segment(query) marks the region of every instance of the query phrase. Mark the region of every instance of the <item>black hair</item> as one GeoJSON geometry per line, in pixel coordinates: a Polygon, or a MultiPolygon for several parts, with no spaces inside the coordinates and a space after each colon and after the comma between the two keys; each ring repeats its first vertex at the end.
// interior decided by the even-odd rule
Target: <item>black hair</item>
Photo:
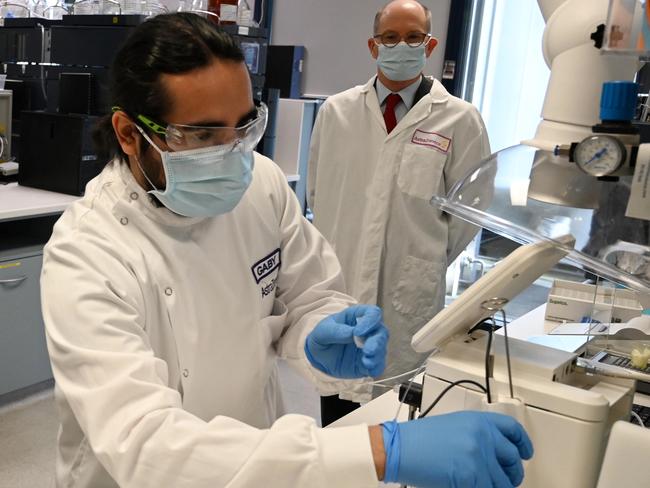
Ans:
{"type": "MultiPolygon", "coordinates": [[[[160,82],[161,74],[180,74],[207,66],[215,59],[243,62],[245,58],[235,39],[201,16],[186,12],[159,15],[146,21],[136,28],[118,51],[111,67],[110,84],[110,98],[112,107],[116,107],[133,117],[143,114],[157,121],[161,121],[170,108],[170,102],[160,82]]],[[[100,119],[94,133],[94,141],[100,158],[107,160],[118,158],[125,160],[126,156],[122,151],[112,126],[112,113],[100,119]]]]}

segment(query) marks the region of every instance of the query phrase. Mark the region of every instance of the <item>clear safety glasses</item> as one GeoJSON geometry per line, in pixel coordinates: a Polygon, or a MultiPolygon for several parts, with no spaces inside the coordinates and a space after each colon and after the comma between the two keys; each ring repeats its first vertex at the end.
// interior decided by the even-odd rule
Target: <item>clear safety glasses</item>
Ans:
{"type": "Polygon", "coordinates": [[[224,127],[200,126],[177,124],[160,124],[143,115],[138,115],[137,120],[164,140],[167,146],[174,151],[183,151],[217,146],[221,146],[225,152],[239,146],[245,151],[254,150],[264,134],[268,118],[268,110],[266,104],[261,103],[256,107],[257,113],[255,118],[241,127],[224,127]]]}

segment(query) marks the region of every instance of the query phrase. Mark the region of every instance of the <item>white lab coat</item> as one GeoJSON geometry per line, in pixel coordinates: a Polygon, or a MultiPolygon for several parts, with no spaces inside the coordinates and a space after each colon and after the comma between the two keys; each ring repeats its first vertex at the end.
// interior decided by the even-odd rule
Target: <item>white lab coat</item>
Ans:
{"type": "Polygon", "coordinates": [[[385,321],[391,333],[388,351],[388,364],[383,377],[399,374],[419,366],[424,357],[415,353],[410,346],[411,336],[444,306],[446,268],[470,241],[477,229],[447,215],[430,205],[429,201],[435,195],[445,195],[455,183],[490,154],[488,137],[480,115],[474,106],[449,94],[439,81],[434,80],[430,92],[415,104],[388,136],[373,83],[374,77],[368,83],[329,97],[319,111],[312,138],[309,167],[308,196],[314,215],[314,223],[333,246],[342,266],[347,291],[362,303],[376,304],[383,308],[385,321]]]}
{"type": "Polygon", "coordinates": [[[200,487],[377,486],[366,426],[319,430],[311,418],[295,415],[280,417],[282,405],[276,377],[275,359],[279,354],[315,381],[322,392],[331,394],[349,385],[311,369],[303,351],[305,336],[320,319],[353,303],[343,292],[338,260],[321,235],[302,217],[300,208],[281,171],[268,159],[256,154],[253,182],[234,212],[209,219],[185,218],[153,205],[149,197],[135,181],[126,164],[112,163],[88,185],[84,198],[70,207],[56,224],[52,238],[45,248],[42,276],[42,304],[62,426],[58,440],[56,483],[60,488],[147,487],[200,487]]]}

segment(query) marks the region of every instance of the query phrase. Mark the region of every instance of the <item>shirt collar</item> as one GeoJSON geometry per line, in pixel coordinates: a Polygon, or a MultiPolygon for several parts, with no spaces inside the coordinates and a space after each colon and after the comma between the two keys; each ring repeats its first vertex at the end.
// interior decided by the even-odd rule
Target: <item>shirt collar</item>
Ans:
{"type": "MultiPolygon", "coordinates": [[[[408,111],[412,107],[415,95],[420,85],[422,79],[420,76],[420,81],[412,83],[412,84],[398,92],[397,91],[408,111]]],[[[377,77],[376,80],[376,87],[378,99],[381,107],[384,103],[386,98],[392,93],[377,77]]]]}

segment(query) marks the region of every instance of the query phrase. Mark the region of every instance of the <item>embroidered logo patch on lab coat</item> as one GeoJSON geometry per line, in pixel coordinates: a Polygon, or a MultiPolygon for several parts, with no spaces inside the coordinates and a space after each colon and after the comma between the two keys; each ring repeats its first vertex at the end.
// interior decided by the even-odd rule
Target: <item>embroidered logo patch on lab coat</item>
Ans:
{"type": "Polygon", "coordinates": [[[415,144],[431,147],[446,154],[447,154],[451,146],[451,139],[434,132],[428,132],[417,129],[412,138],[411,142],[415,144]]]}
{"type": "Polygon", "coordinates": [[[278,248],[270,254],[255,263],[251,269],[256,283],[259,284],[263,279],[271,274],[281,266],[281,250],[278,248]]]}

